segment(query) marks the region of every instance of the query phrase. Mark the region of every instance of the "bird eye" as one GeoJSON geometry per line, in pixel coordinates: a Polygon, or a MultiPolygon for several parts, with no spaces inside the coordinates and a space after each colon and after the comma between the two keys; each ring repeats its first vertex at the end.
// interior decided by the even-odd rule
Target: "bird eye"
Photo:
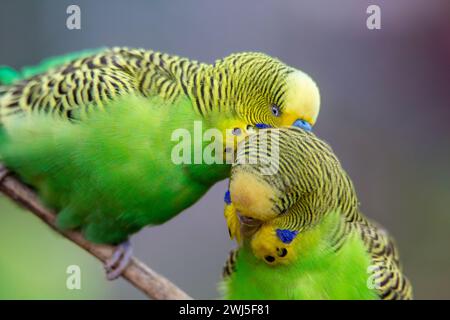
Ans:
{"type": "Polygon", "coordinates": [[[277,105],[273,104],[271,106],[271,111],[274,116],[279,117],[281,113],[280,109],[277,105]]]}

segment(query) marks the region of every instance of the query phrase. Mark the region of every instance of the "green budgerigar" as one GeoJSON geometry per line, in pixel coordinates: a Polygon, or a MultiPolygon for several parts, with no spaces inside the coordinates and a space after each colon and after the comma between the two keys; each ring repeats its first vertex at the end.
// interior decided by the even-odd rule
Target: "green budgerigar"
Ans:
{"type": "Polygon", "coordinates": [[[293,127],[278,129],[268,129],[249,136],[238,146],[236,162],[233,166],[229,190],[226,196],[225,214],[232,236],[240,239],[239,249],[231,253],[224,270],[224,282],[222,283],[226,298],[235,299],[412,299],[412,289],[400,266],[398,253],[393,241],[384,229],[364,217],[359,210],[359,204],[352,182],[329,146],[310,132],[293,127]]]}
{"type": "MultiPolygon", "coordinates": [[[[151,50],[120,48],[109,48],[71,54],[47,60],[40,65],[17,72],[7,67],[0,68],[0,81],[3,85],[0,90],[0,159],[27,183],[36,188],[43,200],[58,212],[57,223],[63,229],[81,229],[89,241],[118,245],[116,252],[107,263],[108,279],[118,277],[128,262],[131,254],[129,236],[145,226],[163,223],[194,203],[216,182],[228,176],[230,167],[227,163],[184,162],[180,164],[173,160],[174,133],[181,129],[194,139],[197,135],[196,122],[201,124],[200,135],[213,127],[223,134],[220,153],[226,154],[229,150],[226,132],[233,131],[232,140],[239,140],[246,136],[250,128],[261,126],[277,127],[291,125],[308,128],[314,124],[318,115],[320,103],[319,91],[313,80],[306,74],[262,53],[236,53],[210,65],[151,50]]],[[[202,154],[205,142],[192,141],[192,155],[202,154]]]]}

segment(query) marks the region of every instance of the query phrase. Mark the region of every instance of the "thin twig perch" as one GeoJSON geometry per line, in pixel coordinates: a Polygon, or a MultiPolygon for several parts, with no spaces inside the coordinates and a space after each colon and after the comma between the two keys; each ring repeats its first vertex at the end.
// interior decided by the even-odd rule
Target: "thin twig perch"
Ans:
{"type": "MultiPolygon", "coordinates": [[[[53,229],[62,235],[90,253],[104,263],[112,255],[114,248],[113,246],[94,244],[86,240],[80,232],[76,231],[62,231],[57,228],[55,224],[56,217],[54,213],[43,205],[32,190],[21,182],[10,173],[7,168],[0,164],[0,191],[17,203],[21,205],[33,213],[53,229]]],[[[129,265],[125,270],[122,276],[134,286],[146,294],[149,298],[158,300],[179,299],[193,299],[167,279],[154,271],[137,259],[133,257],[129,265]]]]}

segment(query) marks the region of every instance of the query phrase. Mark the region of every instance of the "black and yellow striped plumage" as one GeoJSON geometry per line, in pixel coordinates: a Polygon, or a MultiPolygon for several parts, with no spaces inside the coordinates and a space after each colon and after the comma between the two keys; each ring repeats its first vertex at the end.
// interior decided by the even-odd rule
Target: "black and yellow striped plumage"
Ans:
{"type": "MultiPolygon", "coordinates": [[[[260,225],[246,233],[242,228],[232,232],[243,232],[244,248],[250,248],[259,259],[260,263],[275,268],[284,268],[288,265],[301,265],[301,260],[307,261],[306,254],[300,250],[317,250],[315,259],[320,260],[323,255],[329,258],[348,249],[349,239],[357,239],[363,249],[361,262],[367,254],[369,263],[367,272],[377,296],[382,299],[412,299],[412,289],[410,283],[402,273],[398,253],[393,241],[383,229],[364,217],[359,210],[359,204],[353,184],[329,146],[313,134],[297,128],[285,129],[268,129],[251,136],[238,148],[237,161],[233,166],[230,184],[231,199],[235,214],[259,221],[260,225]],[[296,238],[290,243],[283,242],[274,236],[276,230],[288,230],[298,232],[296,238]],[[278,169],[271,174],[264,168],[276,162],[278,169]],[[339,217],[331,223],[328,217],[337,212],[339,217]]],[[[233,253],[223,271],[228,280],[235,270],[239,271],[239,263],[235,266],[236,253],[233,253]]],[[[283,276],[283,269],[278,269],[278,278],[283,276]]],[[[314,278],[314,271],[310,269],[311,275],[309,281],[314,278]]],[[[364,266],[360,271],[364,275],[366,271],[364,266]]],[[[314,261],[319,268],[321,262],[314,261]]],[[[229,220],[235,218],[228,216],[229,220]]]]}
{"type": "Polygon", "coordinates": [[[0,115],[0,145],[2,161],[40,192],[47,203],[59,210],[58,225],[63,229],[81,228],[88,240],[103,243],[121,243],[144,226],[163,223],[194,203],[214,183],[228,176],[230,167],[217,157],[216,142],[222,143],[224,153],[229,152],[227,137],[213,136],[215,158],[210,162],[189,159],[181,163],[174,159],[174,134],[180,129],[194,137],[193,154],[202,156],[207,148],[197,137],[197,123],[201,124],[200,140],[210,128],[226,134],[233,129],[240,129],[242,139],[248,125],[263,123],[273,126],[291,125],[299,120],[314,124],[319,111],[320,99],[317,87],[310,77],[276,59],[260,53],[240,53],[231,55],[213,64],[206,64],[151,50],[118,48],[59,57],[33,68],[32,75],[24,71],[12,77],[11,69],[0,68],[0,115]]]}
{"type": "Polygon", "coordinates": [[[5,88],[0,101],[0,118],[6,122],[10,116],[42,111],[66,118],[81,118],[92,108],[105,108],[110,100],[130,93],[148,97],[157,96],[169,101],[174,101],[181,96],[187,96],[192,101],[195,112],[205,116],[213,112],[222,112],[229,118],[237,118],[245,124],[265,123],[275,126],[284,124],[282,118],[278,119],[271,114],[270,105],[277,105],[282,112],[286,110],[286,119],[291,125],[295,117],[314,123],[318,113],[319,103],[318,91],[311,79],[301,72],[284,64],[278,60],[261,53],[240,53],[231,55],[211,65],[151,50],[120,48],[112,48],[75,59],[54,67],[45,72],[20,80],[5,88]],[[300,98],[297,88],[303,92],[300,98]]]}

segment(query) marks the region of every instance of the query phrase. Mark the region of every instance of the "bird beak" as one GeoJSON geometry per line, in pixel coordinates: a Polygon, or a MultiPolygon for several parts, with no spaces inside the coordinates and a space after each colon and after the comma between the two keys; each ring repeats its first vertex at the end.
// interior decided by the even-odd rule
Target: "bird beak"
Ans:
{"type": "Polygon", "coordinates": [[[262,224],[262,221],[248,217],[242,215],[238,213],[238,217],[240,222],[241,228],[241,233],[245,238],[249,238],[250,237],[259,229],[262,224]]]}
{"type": "Polygon", "coordinates": [[[293,126],[303,129],[307,131],[311,131],[312,129],[312,125],[306,121],[301,119],[297,119],[293,124],[293,126]]]}

